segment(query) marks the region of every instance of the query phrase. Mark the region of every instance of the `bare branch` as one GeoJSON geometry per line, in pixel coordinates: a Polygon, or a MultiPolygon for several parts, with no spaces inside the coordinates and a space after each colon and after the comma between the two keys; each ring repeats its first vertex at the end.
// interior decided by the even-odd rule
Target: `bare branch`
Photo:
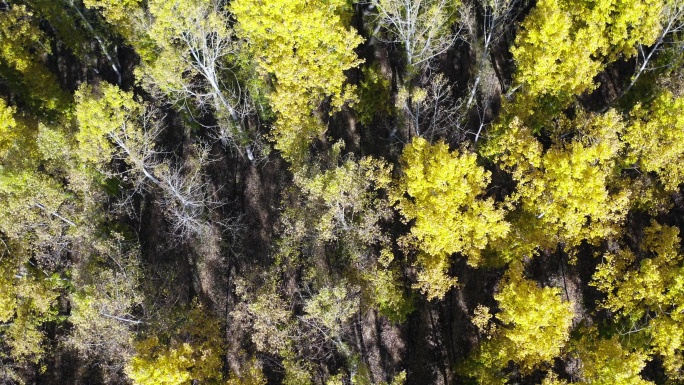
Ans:
{"type": "Polygon", "coordinates": [[[453,5],[447,0],[376,0],[372,3],[378,10],[377,24],[387,31],[387,36],[380,36],[379,40],[401,44],[404,48],[408,65],[417,67],[426,64],[435,57],[447,51],[457,39],[458,35],[451,32],[452,23],[455,12],[453,5]]]}

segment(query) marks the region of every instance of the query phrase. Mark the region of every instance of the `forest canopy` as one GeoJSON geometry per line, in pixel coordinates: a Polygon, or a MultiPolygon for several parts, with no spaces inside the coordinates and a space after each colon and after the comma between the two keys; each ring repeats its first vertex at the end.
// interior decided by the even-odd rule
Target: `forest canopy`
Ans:
{"type": "Polygon", "coordinates": [[[543,384],[670,385],[684,382],[684,76],[684,0],[0,0],[0,384],[262,385],[543,384]]]}

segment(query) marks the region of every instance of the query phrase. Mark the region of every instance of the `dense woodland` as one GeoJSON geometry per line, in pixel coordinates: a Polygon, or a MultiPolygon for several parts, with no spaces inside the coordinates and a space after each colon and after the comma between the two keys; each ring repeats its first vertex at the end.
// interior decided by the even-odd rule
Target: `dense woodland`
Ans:
{"type": "Polygon", "coordinates": [[[636,385],[684,383],[684,197],[684,0],[0,0],[0,384],[219,384],[234,385],[571,384],[636,385]]]}

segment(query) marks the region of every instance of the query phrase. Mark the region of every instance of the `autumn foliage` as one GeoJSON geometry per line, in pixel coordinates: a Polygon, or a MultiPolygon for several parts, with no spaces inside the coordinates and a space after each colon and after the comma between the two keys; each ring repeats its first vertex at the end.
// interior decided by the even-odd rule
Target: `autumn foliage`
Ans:
{"type": "Polygon", "coordinates": [[[287,385],[400,384],[674,384],[684,382],[684,254],[681,236],[684,207],[684,2],[680,0],[371,0],[0,0],[0,384],[283,384],[287,385]]]}

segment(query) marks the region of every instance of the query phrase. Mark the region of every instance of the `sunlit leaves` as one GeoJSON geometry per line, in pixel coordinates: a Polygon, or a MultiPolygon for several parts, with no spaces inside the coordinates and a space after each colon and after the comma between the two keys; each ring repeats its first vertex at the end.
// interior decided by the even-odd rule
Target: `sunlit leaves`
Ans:
{"type": "Polygon", "coordinates": [[[589,2],[581,1],[572,1],[540,0],[526,18],[516,38],[516,45],[511,49],[518,67],[516,81],[524,85],[526,93],[533,98],[545,95],[566,100],[570,97],[595,88],[594,78],[603,68],[608,61],[612,61],[620,57],[628,57],[636,54],[635,45],[640,44],[648,45],[654,42],[659,32],[660,26],[659,16],[664,3],[659,0],[637,1],[602,0],[589,2]]]}
{"type": "Polygon", "coordinates": [[[491,242],[505,237],[509,230],[509,225],[504,220],[504,211],[495,205],[493,199],[483,197],[490,180],[490,174],[477,164],[477,156],[473,153],[450,152],[448,146],[444,143],[429,144],[425,139],[415,138],[404,150],[401,161],[403,174],[394,191],[392,199],[398,202],[397,207],[407,222],[414,221],[409,242],[419,250],[418,263],[426,276],[418,278],[421,289],[426,292],[429,298],[440,298],[455,283],[444,276],[450,265],[449,260],[451,254],[461,253],[468,258],[468,263],[475,266],[480,262],[482,252],[491,242]]]}
{"type": "Polygon", "coordinates": [[[193,305],[193,308],[188,310],[182,323],[182,328],[174,331],[178,335],[171,337],[171,342],[164,342],[155,336],[149,337],[135,344],[136,354],[126,367],[126,372],[135,385],[175,384],[180,385],[191,381],[198,381],[212,383],[222,378],[221,365],[222,345],[220,341],[220,327],[218,321],[198,305],[193,305]]]}
{"type": "Polygon", "coordinates": [[[632,124],[628,126],[624,139],[629,145],[630,160],[636,163],[643,171],[656,173],[665,187],[669,191],[676,191],[678,187],[684,180],[684,97],[675,98],[670,92],[665,92],[647,106],[637,105],[631,113],[632,119],[632,124]]]}
{"type": "Polygon", "coordinates": [[[492,330],[487,340],[482,341],[459,370],[465,375],[477,378],[480,384],[506,384],[506,374],[502,371],[511,361],[517,365],[523,373],[529,373],[538,368],[549,367],[554,358],[559,356],[570,338],[570,331],[574,314],[571,303],[562,300],[560,289],[551,287],[541,288],[537,283],[522,276],[519,265],[514,265],[509,270],[501,283],[501,288],[495,297],[499,304],[500,312],[496,314],[497,327],[489,326],[485,320],[491,318],[488,314],[481,318],[479,328],[492,330]]]}
{"type": "Polygon", "coordinates": [[[643,332],[650,336],[651,353],[661,355],[666,369],[670,375],[679,379],[684,360],[682,353],[684,349],[684,332],[682,311],[684,307],[684,258],[680,252],[679,228],[659,224],[655,220],[644,231],[644,237],[639,250],[622,249],[617,252],[604,255],[604,262],[599,265],[594,277],[594,285],[607,294],[607,299],[602,306],[627,319],[630,333],[643,332]]]}
{"type": "Polygon", "coordinates": [[[573,353],[581,362],[581,371],[582,383],[605,385],[652,385],[653,382],[645,380],[639,375],[646,365],[648,357],[642,350],[631,351],[620,343],[617,335],[609,339],[600,338],[595,330],[583,330],[583,336],[577,341],[572,344],[575,349],[573,353]]]}
{"type": "Polygon", "coordinates": [[[315,114],[321,103],[330,96],[333,110],[337,110],[348,100],[354,100],[352,89],[345,85],[344,71],[357,66],[360,62],[353,50],[363,39],[347,27],[341,13],[346,11],[348,3],[342,0],[326,1],[284,1],[237,0],[231,3],[230,9],[237,18],[236,33],[248,43],[245,47],[256,61],[262,74],[272,76],[275,90],[269,97],[273,110],[278,114],[273,133],[277,148],[285,159],[293,163],[299,163],[303,161],[311,141],[327,129],[315,114]]]}
{"type": "Polygon", "coordinates": [[[359,300],[353,291],[341,284],[331,287],[324,287],[315,295],[306,302],[304,308],[305,315],[303,319],[308,319],[319,324],[327,330],[329,337],[338,339],[342,331],[342,327],[347,324],[356,313],[359,307],[359,300]]]}
{"type": "Polygon", "coordinates": [[[17,360],[29,362],[38,362],[45,350],[44,341],[46,336],[42,327],[44,323],[55,319],[57,312],[57,298],[64,283],[56,276],[47,277],[40,271],[8,259],[7,254],[3,252],[3,259],[0,263],[0,334],[2,338],[2,343],[8,347],[11,357],[17,360]]]}
{"type": "Polygon", "coordinates": [[[399,272],[391,266],[394,257],[389,250],[382,250],[377,265],[370,269],[362,272],[362,279],[365,281],[362,290],[366,295],[366,300],[378,309],[380,313],[384,315],[391,320],[397,322],[404,321],[406,316],[412,312],[413,308],[411,300],[407,296],[399,280],[399,272]]]}
{"type": "Polygon", "coordinates": [[[80,129],[75,137],[79,144],[78,156],[82,161],[97,164],[106,163],[111,159],[115,148],[111,142],[110,135],[120,130],[124,131],[126,136],[135,137],[136,131],[136,119],[142,112],[142,106],[133,98],[132,94],[121,91],[118,87],[103,83],[96,94],[91,87],[83,86],[76,94],[77,105],[76,110],[76,116],[80,129]]]}
{"type": "Polygon", "coordinates": [[[147,33],[156,46],[157,56],[152,60],[148,60],[138,69],[137,74],[147,89],[154,93],[160,93],[181,108],[191,107],[194,114],[200,116],[212,111],[220,128],[218,132],[224,142],[229,141],[239,147],[246,145],[247,138],[242,120],[249,113],[245,99],[249,98],[240,88],[232,68],[237,57],[237,45],[234,40],[232,30],[229,26],[229,16],[220,2],[211,0],[191,1],[148,1],[149,11],[154,21],[147,33]]]}
{"type": "Polygon", "coordinates": [[[151,40],[147,34],[142,4],[141,0],[84,0],[83,2],[86,7],[100,12],[104,18],[113,28],[118,33],[127,41],[127,43],[135,47],[137,53],[144,60],[151,60],[156,56],[155,49],[151,40]]]}
{"type": "Polygon", "coordinates": [[[130,10],[135,8],[140,4],[141,0],[84,0],[84,6],[91,8],[97,8],[101,9],[105,17],[109,20],[114,23],[127,19],[130,15],[130,10]]]}
{"type": "Polygon", "coordinates": [[[541,363],[550,362],[555,357],[559,355],[562,348],[568,340],[573,314],[571,302],[561,301],[561,290],[557,288],[541,288],[533,281],[524,278],[517,272],[511,270],[500,292],[494,296],[502,311],[495,316],[504,324],[499,329],[500,336],[511,344],[508,358],[519,364],[525,369],[530,370],[541,363]]]}
{"type": "Polygon", "coordinates": [[[385,200],[379,198],[376,190],[388,188],[391,180],[391,168],[386,162],[369,157],[358,160],[351,158],[342,161],[340,165],[319,173],[312,177],[307,177],[301,174],[295,174],[295,182],[309,198],[311,202],[310,210],[318,211],[315,227],[319,241],[327,242],[350,236],[364,244],[372,244],[384,238],[380,226],[380,221],[387,219],[391,216],[389,206],[385,200]],[[319,207],[320,211],[313,208],[319,207]]]}
{"type": "Polygon", "coordinates": [[[628,204],[628,192],[617,189],[611,184],[616,177],[616,164],[624,145],[619,139],[619,133],[623,132],[625,125],[614,111],[595,116],[581,113],[573,120],[563,119],[548,129],[559,138],[548,150],[544,151],[540,141],[515,117],[500,135],[489,144],[485,154],[491,155],[506,170],[511,173],[518,184],[510,200],[519,210],[514,212],[516,239],[508,244],[518,256],[529,255],[536,247],[553,248],[559,241],[574,247],[584,240],[594,242],[612,234],[619,234],[619,226],[624,218],[628,204]],[[573,140],[565,140],[561,138],[572,134],[573,140]]]}
{"type": "Polygon", "coordinates": [[[0,24],[0,65],[9,67],[15,76],[21,77],[16,84],[25,89],[16,91],[22,91],[26,99],[35,110],[43,113],[62,112],[67,106],[68,98],[61,89],[54,74],[51,73],[43,63],[44,55],[50,54],[51,50],[46,34],[40,30],[37,19],[33,17],[33,13],[22,5],[14,5],[9,10],[1,11],[0,24]]]}

